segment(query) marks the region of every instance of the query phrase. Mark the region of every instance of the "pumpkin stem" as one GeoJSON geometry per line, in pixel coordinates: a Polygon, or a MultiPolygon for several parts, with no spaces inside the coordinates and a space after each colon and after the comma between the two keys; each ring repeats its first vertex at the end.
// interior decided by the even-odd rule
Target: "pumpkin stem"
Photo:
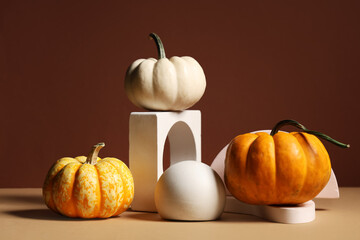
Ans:
{"type": "Polygon", "coordinates": [[[152,38],[155,42],[157,47],[159,59],[164,58],[166,57],[164,47],[162,42],[160,38],[157,34],[153,33],[150,33],[149,35],[151,40],[152,38]]]}
{"type": "Polygon", "coordinates": [[[272,130],[270,134],[272,136],[274,136],[279,130],[282,126],[287,125],[291,125],[296,127],[302,130],[307,133],[312,134],[316,136],[324,139],[340,147],[345,148],[349,148],[350,146],[349,144],[345,144],[338,141],[320,132],[313,131],[308,129],[304,126],[298,122],[294,120],[284,120],[279,122],[278,122],[272,130]]]}
{"type": "Polygon", "coordinates": [[[95,165],[97,163],[97,159],[100,149],[104,147],[105,145],[105,143],[99,143],[95,145],[94,145],[87,158],[85,163],[95,165]]]}

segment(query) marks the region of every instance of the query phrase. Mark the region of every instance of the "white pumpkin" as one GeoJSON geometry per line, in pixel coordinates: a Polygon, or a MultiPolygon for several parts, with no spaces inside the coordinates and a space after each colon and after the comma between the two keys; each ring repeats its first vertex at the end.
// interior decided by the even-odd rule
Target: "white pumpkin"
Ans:
{"type": "Polygon", "coordinates": [[[149,35],[154,39],[158,49],[159,55],[159,59],[150,58],[148,59],[138,59],[131,64],[127,71],[125,79],[125,90],[130,101],[137,106],[150,110],[171,111],[178,111],[186,109],[194,105],[203,96],[206,86],[206,80],[204,72],[201,66],[194,58],[186,56],[182,57],[175,56],[170,58],[166,58],[164,48],[160,39],[156,34],[152,33],[149,35]]]}

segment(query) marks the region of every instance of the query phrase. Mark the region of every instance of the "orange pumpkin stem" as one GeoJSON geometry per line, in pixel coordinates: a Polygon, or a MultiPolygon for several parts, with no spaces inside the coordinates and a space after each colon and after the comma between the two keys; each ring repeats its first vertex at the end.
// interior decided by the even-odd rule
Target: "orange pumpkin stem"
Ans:
{"type": "Polygon", "coordinates": [[[100,149],[104,147],[105,145],[105,143],[99,143],[95,145],[94,145],[87,158],[85,163],[95,165],[97,163],[97,159],[100,149]]]}
{"type": "Polygon", "coordinates": [[[279,122],[278,122],[272,130],[270,134],[272,136],[273,136],[278,132],[281,127],[287,125],[291,125],[296,127],[302,130],[307,133],[312,134],[316,136],[324,139],[340,147],[345,148],[349,148],[350,146],[349,144],[345,144],[338,141],[320,132],[313,131],[308,129],[304,126],[298,122],[294,120],[283,120],[279,122]]]}

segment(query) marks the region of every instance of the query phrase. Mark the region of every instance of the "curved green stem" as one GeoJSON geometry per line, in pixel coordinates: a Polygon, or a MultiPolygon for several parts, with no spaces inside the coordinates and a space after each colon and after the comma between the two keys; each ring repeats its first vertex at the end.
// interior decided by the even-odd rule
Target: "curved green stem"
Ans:
{"type": "Polygon", "coordinates": [[[95,165],[97,163],[97,159],[100,149],[104,147],[105,145],[105,143],[99,143],[95,145],[94,145],[87,158],[85,163],[95,165]]]}
{"type": "Polygon", "coordinates": [[[296,127],[302,130],[307,133],[312,134],[318,137],[320,137],[334,144],[343,148],[349,148],[350,146],[349,144],[345,144],[338,141],[320,132],[313,131],[308,129],[304,126],[298,122],[294,120],[283,120],[276,124],[274,128],[272,130],[270,134],[272,136],[274,136],[279,130],[282,126],[287,125],[291,125],[296,127]]]}
{"type": "Polygon", "coordinates": [[[149,35],[151,39],[153,39],[155,42],[157,47],[159,59],[164,58],[166,57],[164,47],[162,42],[160,38],[157,34],[153,33],[150,33],[149,35]]]}

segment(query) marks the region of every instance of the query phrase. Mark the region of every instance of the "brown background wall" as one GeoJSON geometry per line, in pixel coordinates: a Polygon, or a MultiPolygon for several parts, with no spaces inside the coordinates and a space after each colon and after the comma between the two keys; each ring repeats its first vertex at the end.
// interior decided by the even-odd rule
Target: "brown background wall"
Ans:
{"type": "Polygon", "coordinates": [[[123,89],[125,70],[135,59],[156,56],[155,44],[146,37],[152,31],[161,35],[168,56],[192,56],[202,65],[207,77],[207,89],[201,101],[192,108],[202,110],[202,125],[203,161],[210,164],[218,152],[236,135],[250,131],[271,128],[277,121],[289,118],[298,120],[311,129],[324,132],[337,139],[351,144],[352,148],[345,150],[324,142],[331,157],[334,170],[341,186],[360,186],[358,150],[359,118],[359,22],[359,1],[187,1],[101,1],[23,1],[1,1],[0,52],[1,85],[0,152],[1,157],[0,176],[0,187],[40,187],[49,168],[55,160],[61,157],[87,154],[93,144],[104,140],[107,145],[100,156],[115,156],[128,163],[128,121],[130,112],[143,110],[135,107],[128,100],[123,89]]]}

